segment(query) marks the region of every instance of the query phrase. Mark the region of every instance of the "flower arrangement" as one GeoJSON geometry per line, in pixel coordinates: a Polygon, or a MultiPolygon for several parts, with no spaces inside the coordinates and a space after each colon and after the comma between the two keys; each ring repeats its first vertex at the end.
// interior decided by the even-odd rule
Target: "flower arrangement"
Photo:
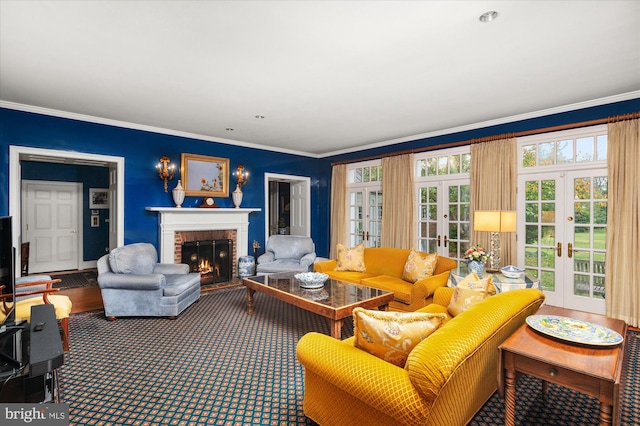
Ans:
{"type": "Polygon", "coordinates": [[[484,248],[480,247],[479,245],[475,245],[467,250],[464,255],[464,258],[470,261],[478,261],[484,263],[489,259],[489,255],[484,248]]]}

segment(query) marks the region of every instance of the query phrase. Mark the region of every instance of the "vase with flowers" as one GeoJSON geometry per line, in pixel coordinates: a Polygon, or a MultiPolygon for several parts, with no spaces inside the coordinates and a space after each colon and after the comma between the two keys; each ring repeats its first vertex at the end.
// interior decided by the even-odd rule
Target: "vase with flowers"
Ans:
{"type": "Polygon", "coordinates": [[[480,247],[479,245],[475,245],[467,250],[464,255],[464,258],[468,260],[468,271],[475,271],[480,277],[484,273],[485,267],[485,262],[489,259],[489,255],[484,248],[480,247]]]}

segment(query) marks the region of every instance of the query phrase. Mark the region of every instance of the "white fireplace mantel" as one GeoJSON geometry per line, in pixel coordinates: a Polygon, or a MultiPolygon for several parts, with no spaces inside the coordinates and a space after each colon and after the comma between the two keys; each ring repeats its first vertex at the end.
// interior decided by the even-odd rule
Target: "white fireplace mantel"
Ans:
{"type": "Polygon", "coordinates": [[[186,208],[164,207],[146,207],[147,211],[157,212],[160,216],[159,231],[159,241],[160,263],[174,263],[175,237],[175,232],[186,231],[221,230],[236,230],[236,252],[238,256],[246,256],[248,252],[248,236],[249,214],[253,212],[262,211],[258,208],[186,208]]]}

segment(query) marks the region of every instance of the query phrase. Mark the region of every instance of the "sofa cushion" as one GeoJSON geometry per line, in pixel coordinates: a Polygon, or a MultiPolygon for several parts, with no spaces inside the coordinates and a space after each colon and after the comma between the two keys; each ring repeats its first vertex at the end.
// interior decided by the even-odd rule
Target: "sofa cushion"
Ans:
{"type": "Polygon", "coordinates": [[[366,272],[366,267],[364,261],[364,243],[362,243],[350,249],[341,244],[337,244],[337,262],[336,271],[343,271],[366,272]]]}
{"type": "Polygon", "coordinates": [[[371,277],[375,277],[375,275],[367,272],[341,271],[330,270],[325,272],[330,278],[335,280],[358,284],[362,283],[363,280],[371,277]]]}
{"type": "Polygon", "coordinates": [[[414,313],[368,310],[356,307],[353,311],[354,329],[354,345],[384,360],[400,367],[404,367],[408,355],[416,345],[435,331],[443,322],[445,315],[440,313],[414,313]]]}
{"type": "Polygon", "coordinates": [[[478,274],[474,271],[464,278],[456,287],[448,307],[449,313],[454,317],[487,297],[496,294],[496,289],[492,282],[492,276],[490,275],[483,279],[479,279],[478,274]]]}
{"type": "Polygon", "coordinates": [[[433,275],[437,262],[437,253],[429,254],[420,253],[412,250],[409,254],[403,270],[402,279],[414,283],[419,280],[433,275]]]}
{"type": "Polygon", "coordinates": [[[384,290],[389,291],[394,293],[394,298],[407,304],[411,304],[412,292],[413,284],[409,282],[405,281],[400,278],[386,275],[382,275],[362,279],[361,284],[371,287],[384,290]]]}
{"type": "Polygon", "coordinates": [[[157,254],[153,245],[146,243],[136,243],[113,249],[108,255],[109,263],[111,270],[116,273],[143,275],[152,273],[157,262],[157,254]]]}

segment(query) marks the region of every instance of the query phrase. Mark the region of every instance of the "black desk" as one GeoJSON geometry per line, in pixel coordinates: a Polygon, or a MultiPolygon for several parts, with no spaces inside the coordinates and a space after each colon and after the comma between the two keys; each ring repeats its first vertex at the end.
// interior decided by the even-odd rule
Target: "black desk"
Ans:
{"type": "Polygon", "coordinates": [[[0,335],[0,345],[3,355],[0,361],[0,402],[58,402],[57,375],[55,370],[64,364],[64,356],[63,349],[53,305],[45,305],[32,306],[30,324],[25,323],[10,325],[5,332],[0,335]]]}

